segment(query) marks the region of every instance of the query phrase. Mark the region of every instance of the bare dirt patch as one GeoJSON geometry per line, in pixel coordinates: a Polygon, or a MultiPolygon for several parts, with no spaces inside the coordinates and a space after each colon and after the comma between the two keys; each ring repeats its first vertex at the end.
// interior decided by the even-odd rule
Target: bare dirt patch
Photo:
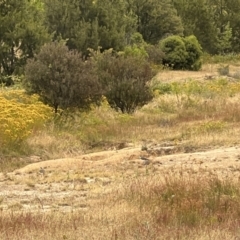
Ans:
{"type": "Polygon", "coordinates": [[[189,175],[205,174],[209,176],[214,175],[224,179],[226,176],[230,177],[234,180],[239,180],[240,176],[240,147],[236,147],[222,148],[199,152],[187,153],[179,153],[177,148],[173,146],[164,147],[157,144],[153,144],[142,151],[141,146],[133,147],[115,151],[106,151],[83,155],[76,158],[68,158],[52,160],[34,163],[10,173],[4,174],[0,174],[0,207],[2,211],[53,211],[70,212],[78,210],[88,211],[94,203],[95,199],[118,187],[121,184],[140,175],[158,175],[160,176],[170,172],[175,175],[189,175]]]}

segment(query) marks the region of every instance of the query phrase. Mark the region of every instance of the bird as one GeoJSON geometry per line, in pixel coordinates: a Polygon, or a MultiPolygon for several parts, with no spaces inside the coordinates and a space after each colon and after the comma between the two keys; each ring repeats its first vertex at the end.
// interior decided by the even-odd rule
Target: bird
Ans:
{"type": "Polygon", "coordinates": [[[41,166],[39,172],[41,175],[45,175],[45,171],[41,166]]]}
{"type": "Polygon", "coordinates": [[[150,164],[150,160],[148,158],[141,156],[140,155],[140,159],[143,160],[143,165],[149,165],[150,164]]]}

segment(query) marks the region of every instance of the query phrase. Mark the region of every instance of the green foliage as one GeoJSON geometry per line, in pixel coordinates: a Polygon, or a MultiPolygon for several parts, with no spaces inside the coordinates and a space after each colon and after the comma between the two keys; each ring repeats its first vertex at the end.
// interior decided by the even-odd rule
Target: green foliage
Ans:
{"type": "Polygon", "coordinates": [[[202,55],[202,50],[201,46],[198,41],[196,37],[192,35],[183,39],[183,41],[184,41],[187,53],[186,64],[186,69],[193,70],[199,70],[201,67],[201,63],[202,65],[200,58],[202,55]]]}
{"type": "Polygon", "coordinates": [[[146,45],[146,43],[143,38],[142,34],[138,32],[134,32],[136,33],[132,34],[130,41],[130,43],[131,45],[144,46],[146,45]]]}
{"type": "Polygon", "coordinates": [[[148,60],[150,63],[159,65],[162,64],[162,60],[164,55],[163,51],[156,45],[147,44],[140,33],[136,32],[131,37],[131,42],[130,40],[131,45],[126,46],[124,49],[124,55],[127,56],[133,56],[148,59],[148,60]]]}
{"type": "Polygon", "coordinates": [[[128,7],[137,17],[137,31],[142,34],[145,41],[152,44],[157,44],[160,39],[165,36],[169,34],[182,34],[183,30],[181,19],[177,15],[177,13],[172,4],[170,0],[158,1],[160,0],[152,0],[148,1],[142,0],[128,0],[128,7]]]}
{"type": "Polygon", "coordinates": [[[232,46],[231,42],[232,34],[232,28],[230,26],[229,21],[226,25],[226,26],[223,27],[222,32],[219,30],[217,41],[216,49],[219,54],[224,54],[232,51],[231,46],[232,46]]]}
{"type": "Polygon", "coordinates": [[[124,49],[124,54],[125,56],[129,56],[141,58],[146,58],[144,59],[148,58],[148,55],[144,47],[140,46],[138,46],[135,44],[131,46],[126,46],[124,49]]]}
{"type": "Polygon", "coordinates": [[[180,0],[173,0],[175,6],[177,10],[180,17],[181,17],[184,28],[184,36],[192,35],[196,36],[204,50],[210,53],[216,53],[217,32],[217,27],[215,23],[215,17],[214,12],[210,3],[210,1],[204,0],[188,0],[184,1],[180,0]]]}
{"type": "Polygon", "coordinates": [[[145,50],[146,50],[148,56],[148,60],[149,62],[157,65],[161,65],[163,61],[164,55],[163,51],[162,51],[158,45],[153,45],[149,44],[145,46],[145,50]]]}
{"type": "Polygon", "coordinates": [[[105,93],[104,93],[110,106],[118,111],[119,110],[123,113],[133,113],[137,108],[142,106],[150,101],[153,97],[152,93],[148,84],[152,77],[153,77],[153,73],[148,62],[142,58],[139,58],[135,56],[126,56],[122,55],[118,56],[114,56],[111,51],[109,51],[104,53],[97,56],[97,60],[99,75],[100,80],[104,88],[105,93]]]}
{"type": "Polygon", "coordinates": [[[85,53],[88,47],[94,48],[98,46],[97,40],[97,35],[95,27],[96,22],[92,22],[88,21],[88,14],[92,7],[91,1],[85,1],[84,5],[82,5],[75,0],[53,0],[51,1],[43,0],[44,4],[45,22],[48,29],[49,33],[53,35],[53,40],[57,40],[62,39],[66,40],[67,46],[71,49],[77,49],[85,53]],[[86,10],[84,13],[84,9],[86,10]]]}
{"type": "Polygon", "coordinates": [[[30,59],[27,63],[25,72],[26,76],[25,86],[30,93],[38,93],[43,101],[53,107],[56,113],[59,108],[65,109],[74,107],[79,108],[89,108],[91,104],[99,101],[101,97],[101,91],[97,76],[96,76],[94,67],[91,61],[84,61],[79,53],[75,51],[69,51],[67,47],[62,43],[55,42],[50,44],[45,45],[35,57],[34,59],[30,59]]]}
{"type": "Polygon", "coordinates": [[[173,0],[174,5],[178,12],[178,13],[182,20],[185,35],[195,35],[199,41],[204,50],[211,54],[221,54],[231,52],[239,52],[240,48],[240,45],[238,40],[240,35],[239,28],[240,19],[239,14],[239,10],[240,0],[233,0],[231,1],[225,0],[173,0]]]}
{"type": "Polygon", "coordinates": [[[237,65],[240,60],[240,54],[232,53],[230,53],[222,55],[212,55],[205,53],[204,53],[202,57],[203,63],[206,64],[218,64],[216,63],[225,64],[230,64],[237,65]]]}
{"type": "MultiPolygon", "coordinates": [[[[41,0],[37,1],[19,0],[9,0],[0,2],[0,75],[3,82],[12,75],[21,74],[27,59],[37,53],[44,43],[61,39],[65,40],[69,49],[76,49],[86,57],[89,53],[88,48],[97,50],[100,45],[102,51],[112,48],[116,51],[126,51],[128,55],[134,55],[138,56],[147,55],[152,64],[161,64],[162,58],[161,50],[154,46],[161,40],[172,35],[186,36],[195,35],[204,50],[211,54],[223,54],[240,51],[240,45],[239,41],[240,35],[239,27],[240,23],[239,10],[240,0],[168,0],[129,0],[117,1],[107,0],[97,1],[87,0],[83,1],[73,0],[41,0]]],[[[196,70],[200,68],[201,62],[193,60],[199,51],[194,43],[194,53],[187,60],[188,69],[196,70]]],[[[177,68],[182,69],[181,55],[175,53],[173,57],[178,61],[177,68]]],[[[6,83],[11,84],[11,80],[6,83]]]]}
{"type": "Polygon", "coordinates": [[[200,58],[202,54],[201,46],[200,45],[197,40],[195,36],[191,36],[184,38],[183,38],[179,36],[170,36],[160,41],[160,47],[164,53],[163,64],[167,65],[173,68],[174,69],[178,69],[199,70],[201,67],[201,63],[200,58]]]}
{"type": "Polygon", "coordinates": [[[88,54],[88,48],[97,50],[99,45],[103,50],[113,48],[117,51],[122,50],[126,44],[126,36],[135,31],[135,17],[132,13],[127,11],[125,1],[120,2],[107,0],[97,1],[85,0],[87,1],[67,0],[54,0],[52,1],[44,0],[46,16],[46,24],[48,27],[50,33],[54,33],[54,40],[61,38],[67,40],[67,46],[71,49],[76,49],[86,55],[88,54]]]}
{"type": "Polygon", "coordinates": [[[160,42],[160,46],[165,55],[163,60],[163,64],[167,65],[173,68],[174,69],[183,69],[187,55],[185,44],[180,36],[171,36],[167,38],[166,38],[160,42]]]}
{"type": "Polygon", "coordinates": [[[0,73],[4,76],[9,76],[13,74],[18,74],[22,69],[28,58],[33,56],[34,52],[38,51],[41,46],[50,39],[48,34],[43,25],[43,17],[42,13],[37,4],[30,2],[26,0],[11,0],[9,1],[1,1],[0,4],[0,67],[0,73]]]}

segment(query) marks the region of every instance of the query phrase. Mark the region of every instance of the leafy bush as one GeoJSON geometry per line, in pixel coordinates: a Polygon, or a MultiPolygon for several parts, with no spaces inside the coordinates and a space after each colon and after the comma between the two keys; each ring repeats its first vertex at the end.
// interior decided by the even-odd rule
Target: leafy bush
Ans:
{"type": "Polygon", "coordinates": [[[151,100],[153,97],[150,87],[148,83],[151,79],[153,77],[153,73],[149,64],[145,59],[134,56],[126,56],[122,55],[118,56],[114,56],[111,51],[107,51],[101,54],[95,54],[97,62],[100,80],[104,89],[104,93],[110,106],[118,111],[119,110],[123,113],[133,113],[137,108],[142,106],[151,100]]]}
{"type": "Polygon", "coordinates": [[[98,78],[95,72],[94,66],[91,61],[83,61],[81,54],[75,51],[69,51],[67,47],[61,43],[54,42],[43,46],[40,52],[36,55],[34,59],[30,59],[27,63],[25,71],[26,77],[25,85],[29,93],[38,93],[43,101],[53,107],[56,113],[59,107],[65,109],[73,107],[84,108],[88,108],[91,104],[99,101],[102,95],[98,78]]]}
{"type": "Polygon", "coordinates": [[[219,75],[224,76],[228,76],[229,74],[229,65],[223,66],[222,64],[217,70],[219,74],[219,75]]]}
{"type": "Polygon", "coordinates": [[[0,120],[1,124],[0,133],[0,146],[14,146],[21,143],[25,139],[37,128],[41,127],[51,116],[51,109],[45,105],[38,101],[38,95],[27,96],[22,90],[13,90],[15,91],[0,92],[0,120]]]}
{"type": "Polygon", "coordinates": [[[131,37],[130,41],[130,45],[127,45],[124,49],[124,55],[126,56],[130,56],[142,58],[148,58],[148,55],[146,50],[145,47],[147,45],[142,36],[140,33],[136,32],[131,37]]]}
{"type": "Polygon", "coordinates": [[[132,45],[136,44],[134,45],[141,46],[145,46],[146,44],[146,43],[143,38],[142,34],[138,32],[134,32],[136,33],[133,33],[130,39],[130,44],[132,45]]]}
{"type": "Polygon", "coordinates": [[[173,68],[174,69],[178,69],[183,70],[181,69],[194,70],[199,70],[201,67],[201,63],[200,58],[202,54],[201,46],[200,45],[197,40],[195,36],[192,36],[194,35],[184,38],[183,38],[179,36],[170,36],[161,41],[160,42],[160,47],[164,53],[163,64],[167,65],[173,68]]]}
{"type": "Polygon", "coordinates": [[[148,54],[144,47],[142,46],[138,46],[135,44],[131,46],[126,46],[124,50],[124,55],[127,57],[131,57],[146,58],[144,59],[148,58],[148,54]]]}
{"type": "Polygon", "coordinates": [[[184,41],[187,53],[186,64],[186,69],[193,70],[198,70],[200,69],[202,64],[200,58],[202,54],[202,49],[196,37],[192,35],[185,38],[183,38],[183,42],[184,41]]]}
{"type": "Polygon", "coordinates": [[[148,61],[154,64],[161,65],[163,62],[164,55],[163,51],[159,48],[160,47],[156,45],[152,45],[148,44],[150,45],[145,46],[145,49],[147,53],[148,57],[148,61]]]}
{"type": "Polygon", "coordinates": [[[14,82],[12,78],[12,76],[8,76],[6,75],[7,76],[1,75],[0,76],[0,84],[3,86],[10,86],[14,84],[14,82]]]}

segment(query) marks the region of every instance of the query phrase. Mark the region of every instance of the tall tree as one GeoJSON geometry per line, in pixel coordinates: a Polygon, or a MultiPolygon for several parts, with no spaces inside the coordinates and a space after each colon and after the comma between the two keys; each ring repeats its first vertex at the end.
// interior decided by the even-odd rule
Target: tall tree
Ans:
{"type": "Polygon", "coordinates": [[[223,41],[228,44],[228,51],[235,51],[239,52],[240,50],[240,44],[239,40],[240,36],[240,0],[210,0],[210,2],[209,3],[214,13],[215,18],[215,22],[218,28],[219,32],[219,39],[221,44],[223,41]]]}
{"type": "Polygon", "coordinates": [[[163,1],[155,0],[127,0],[128,4],[128,8],[136,14],[137,18],[137,31],[141,33],[145,41],[149,43],[155,44],[162,38],[168,35],[175,34],[183,34],[183,29],[180,17],[177,16],[177,13],[173,5],[170,0],[161,0],[163,1]]]}
{"type": "Polygon", "coordinates": [[[216,51],[217,34],[218,32],[217,27],[214,20],[214,14],[210,8],[207,0],[173,0],[174,6],[176,7],[178,14],[181,18],[183,23],[184,29],[184,36],[194,35],[196,36],[204,50],[214,54],[216,51]]]}
{"type": "MultiPolygon", "coordinates": [[[[63,39],[67,40],[67,44],[70,49],[84,49],[86,42],[90,40],[91,36],[90,35],[90,31],[91,25],[86,18],[87,13],[87,9],[84,17],[81,10],[79,1],[73,0],[54,0],[50,1],[46,0],[43,0],[44,4],[45,14],[45,24],[47,25],[49,33],[53,35],[53,40],[63,39]]],[[[87,4],[91,6],[91,1],[83,1],[87,4]]]]}
{"type": "Polygon", "coordinates": [[[107,49],[112,48],[118,51],[123,49],[130,39],[131,35],[136,31],[136,17],[130,10],[129,12],[126,5],[126,1],[120,0],[99,0],[95,2],[94,7],[95,15],[98,21],[99,46],[101,46],[103,50],[107,49]]]}
{"type": "Polygon", "coordinates": [[[189,35],[194,34],[198,39],[202,46],[204,50],[210,53],[224,53],[232,51],[240,52],[240,44],[239,40],[240,36],[240,0],[173,0],[172,1],[178,12],[178,14],[182,19],[184,27],[184,34],[189,35]]]}
{"type": "Polygon", "coordinates": [[[112,48],[119,50],[123,48],[126,43],[127,33],[133,29],[135,30],[135,16],[126,11],[125,1],[102,0],[102,1],[94,0],[96,1],[88,0],[54,0],[52,1],[44,0],[46,15],[46,21],[50,33],[54,33],[54,39],[62,38],[67,40],[67,46],[72,49],[77,49],[85,54],[88,48],[97,49],[100,45],[104,51],[104,49],[112,48]]]}
{"type": "Polygon", "coordinates": [[[39,3],[35,3],[34,1],[20,0],[10,0],[6,1],[1,1],[0,5],[0,71],[1,75],[11,75],[19,72],[25,63],[27,58],[32,57],[35,51],[37,51],[44,43],[50,39],[48,34],[42,23],[42,13],[39,7],[39,3]]]}

